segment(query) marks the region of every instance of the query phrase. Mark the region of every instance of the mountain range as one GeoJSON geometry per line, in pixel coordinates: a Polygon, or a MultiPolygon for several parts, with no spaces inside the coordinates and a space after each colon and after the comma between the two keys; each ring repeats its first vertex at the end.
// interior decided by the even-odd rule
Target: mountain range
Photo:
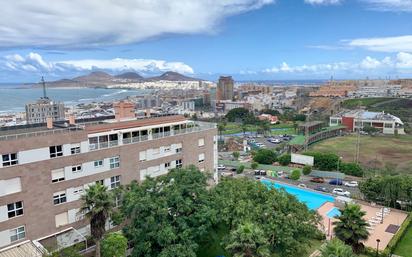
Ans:
{"type": "MultiPolygon", "coordinates": [[[[116,84],[121,84],[134,83],[145,82],[168,81],[201,81],[201,79],[194,78],[186,76],[176,72],[169,71],[162,74],[158,76],[150,77],[146,78],[135,72],[127,72],[119,74],[114,76],[105,72],[99,71],[95,71],[86,75],[80,76],[70,79],[63,79],[55,81],[46,82],[48,87],[105,87],[116,84]]],[[[34,86],[40,86],[40,83],[39,83],[34,86]]]]}

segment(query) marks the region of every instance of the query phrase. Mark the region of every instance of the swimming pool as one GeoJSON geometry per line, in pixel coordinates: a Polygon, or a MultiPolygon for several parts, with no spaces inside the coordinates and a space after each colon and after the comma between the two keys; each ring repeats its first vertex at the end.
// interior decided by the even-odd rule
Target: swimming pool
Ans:
{"type": "Polygon", "coordinates": [[[339,209],[335,207],[333,208],[327,212],[327,217],[331,218],[335,218],[341,215],[341,213],[339,209]]]}
{"type": "Polygon", "coordinates": [[[334,202],[334,197],[327,195],[307,190],[284,184],[276,183],[273,182],[268,180],[262,180],[261,182],[263,183],[267,186],[273,188],[273,187],[277,189],[284,189],[286,192],[291,194],[295,196],[301,202],[305,203],[309,209],[316,210],[326,202],[334,202]]]}

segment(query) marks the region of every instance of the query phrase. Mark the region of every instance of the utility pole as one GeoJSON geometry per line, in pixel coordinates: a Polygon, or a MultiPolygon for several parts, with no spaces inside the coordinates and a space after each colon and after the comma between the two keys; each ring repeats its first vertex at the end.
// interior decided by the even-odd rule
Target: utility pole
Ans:
{"type": "Polygon", "coordinates": [[[355,117],[355,125],[357,128],[357,139],[356,146],[355,163],[359,164],[360,145],[360,131],[361,127],[363,128],[361,121],[359,111],[355,117]],[[358,126],[356,126],[356,122],[358,122],[358,126]]]}
{"type": "Polygon", "coordinates": [[[309,137],[309,127],[308,125],[310,121],[310,111],[307,116],[307,119],[305,123],[306,123],[305,128],[305,143],[304,148],[306,153],[308,151],[309,137]]]}

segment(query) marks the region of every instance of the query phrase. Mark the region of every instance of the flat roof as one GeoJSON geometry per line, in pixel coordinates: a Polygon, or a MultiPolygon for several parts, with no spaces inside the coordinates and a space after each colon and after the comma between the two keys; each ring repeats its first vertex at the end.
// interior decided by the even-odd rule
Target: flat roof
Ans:
{"type": "Polygon", "coordinates": [[[25,256],[30,257],[39,257],[43,256],[43,252],[38,249],[31,241],[27,241],[13,246],[11,246],[6,248],[0,251],[0,257],[21,257],[25,256]]]}

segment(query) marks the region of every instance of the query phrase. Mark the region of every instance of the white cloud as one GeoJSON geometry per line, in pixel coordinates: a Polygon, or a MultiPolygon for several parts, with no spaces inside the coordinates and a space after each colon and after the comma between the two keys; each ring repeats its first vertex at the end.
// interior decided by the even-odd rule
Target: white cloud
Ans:
{"type": "Polygon", "coordinates": [[[344,0],[304,0],[304,2],[312,5],[334,5],[339,4],[344,0]]]}
{"type": "Polygon", "coordinates": [[[258,9],[268,4],[274,3],[275,0],[180,0],[176,1],[164,0],[124,0],[120,1],[104,0],[61,0],[57,1],[43,0],[30,1],[26,0],[14,0],[3,3],[0,9],[0,47],[19,47],[23,46],[52,47],[93,47],[133,43],[161,35],[173,33],[180,34],[211,33],[216,29],[216,25],[226,17],[253,10],[258,9]]]}
{"type": "Polygon", "coordinates": [[[362,0],[365,2],[369,5],[371,9],[381,11],[388,11],[407,12],[411,12],[412,10],[412,0],[362,0]]]}
{"type": "Polygon", "coordinates": [[[364,38],[342,41],[349,46],[354,47],[358,47],[373,51],[386,52],[412,52],[412,35],[404,35],[406,36],[391,37],[369,38],[364,38]]]}
{"type": "Polygon", "coordinates": [[[412,69],[412,54],[403,52],[401,52],[397,54],[397,61],[396,65],[399,69],[400,68],[412,69]]]}
{"type": "Polygon", "coordinates": [[[29,55],[23,56],[17,54],[5,56],[3,59],[0,59],[0,70],[15,72],[26,73],[48,74],[50,73],[69,74],[73,72],[97,70],[106,70],[112,72],[118,72],[126,70],[132,70],[143,73],[155,73],[169,71],[175,71],[181,73],[190,74],[194,73],[193,69],[187,64],[180,62],[170,62],[162,60],[140,59],[126,59],[118,58],[106,60],[91,59],[85,60],[46,61],[37,53],[29,53],[29,55]]]}
{"type": "Polygon", "coordinates": [[[318,64],[291,66],[284,62],[278,66],[276,66],[262,70],[261,73],[272,74],[276,74],[287,73],[292,74],[321,75],[328,75],[336,73],[343,73],[351,75],[356,74],[363,74],[368,75],[369,73],[384,74],[385,72],[389,72],[395,74],[398,72],[407,72],[412,73],[412,54],[403,52],[399,52],[393,59],[389,56],[379,59],[368,56],[361,61],[352,63],[348,62],[339,62],[318,64]]]}

